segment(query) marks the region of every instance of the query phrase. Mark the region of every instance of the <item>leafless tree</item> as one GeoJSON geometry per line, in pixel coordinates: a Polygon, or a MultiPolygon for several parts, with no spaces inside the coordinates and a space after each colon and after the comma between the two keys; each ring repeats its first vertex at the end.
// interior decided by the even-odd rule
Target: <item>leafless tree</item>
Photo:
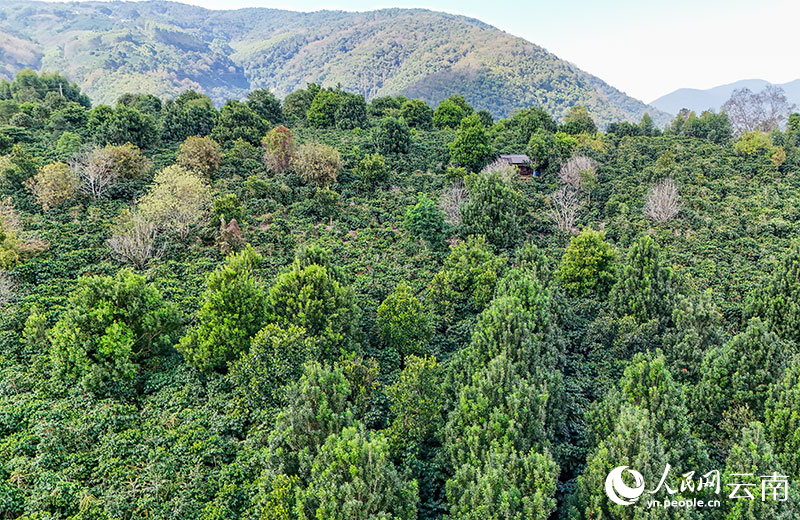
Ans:
{"type": "Polygon", "coordinates": [[[499,158],[483,168],[482,173],[498,173],[503,180],[510,183],[515,181],[519,176],[519,170],[514,166],[502,159],[499,158]]]}
{"type": "Polygon", "coordinates": [[[107,190],[119,177],[119,172],[114,163],[114,156],[106,149],[95,146],[78,154],[70,160],[69,164],[81,180],[81,190],[91,195],[95,198],[102,196],[107,190]]]}
{"type": "Polygon", "coordinates": [[[748,131],[757,130],[768,132],[780,127],[784,124],[790,112],[795,109],[795,105],[789,103],[783,90],[779,87],[772,85],[768,85],[760,93],[754,93],[746,88],[735,90],[728,101],[723,104],[721,109],[728,114],[734,132],[737,136],[748,131]]]}
{"type": "Polygon", "coordinates": [[[575,225],[580,207],[580,203],[576,189],[565,184],[550,196],[550,209],[548,213],[549,217],[553,220],[561,231],[571,232],[575,230],[575,225]]]}
{"type": "Polygon", "coordinates": [[[16,286],[10,274],[4,271],[0,272],[0,309],[4,308],[15,299],[16,292],[16,286]]]}
{"type": "Polygon", "coordinates": [[[453,183],[450,187],[445,189],[440,200],[439,206],[445,214],[447,222],[453,225],[459,225],[461,218],[460,207],[468,200],[468,193],[463,183],[461,181],[453,183]]]}
{"type": "Polygon", "coordinates": [[[670,178],[666,178],[654,185],[647,196],[644,208],[644,212],[646,216],[657,222],[665,222],[674,218],[680,212],[680,197],[678,189],[674,181],[670,178]]]}
{"type": "Polygon", "coordinates": [[[122,214],[112,236],[107,242],[114,255],[122,262],[130,264],[139,269],[145,266],[150,259],[159,257],[161,252],[156,246],[156,240],[159,230],[158,224],[147,218],[136,209],[122,214]]]}
{"type": "Polygon", "coordinates": [[[594,160],[585,156],[575,156],[562,164],[559,173],[559,179],[563,184],[571,187],[576,190],[580,190],[584,187],[585,181],[588,177],[594,174],[597,166],[594,160]]]}

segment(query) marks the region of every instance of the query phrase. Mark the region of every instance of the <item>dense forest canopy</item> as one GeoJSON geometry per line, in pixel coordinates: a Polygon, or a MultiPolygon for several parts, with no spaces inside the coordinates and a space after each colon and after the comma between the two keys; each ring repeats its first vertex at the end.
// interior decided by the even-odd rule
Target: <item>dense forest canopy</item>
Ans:
{"type": "Polygon", "coordinates": [[[359,13],[339,11],[299,12],[271,9],[209,10],[194,6],[165,1],[52,3],[28,1],[0,1],[0,78],[10,79],[23,68],[62,72],[75,81],[97,103],[115,103],[121,91],[172,97],[189,88],[210,96],[216,106],[258,88],[267,88],[282,97],[312,81],[328,87],[339,86],[368,98],[401,95],[423,99],[433,105],[454,94],[463,94],[472,105],[501,118],[520,108],[536,104],[561,119],[575,103],[588,106],[600,125],[626,120],[637,121],[647,111],[662,124],[669,116],[627,95],[538,46],[471,18],[421,9],[388,9],[359,13]]]}
{"type": "MultiPolygon", "coordinates": [[[[800,283],[800,114],[788,114],[784,126],[740,119],[735,113],[682,113],[662,130],[649,116],[599,132],[590,109],[577,105],[559,121],[535,105],[499,121],[455,94],[433,108],[418,98],[365,96],[312,83],[280,100],[264,89],[216,107],[210,98],[189,89],[172,98],[123,93],[113,105],[92,106],[79,87],[60,75],[24,71],[0,91],[0,517],[34,519],[535,519],[703,518],[727,519],[798,518],[800,283]],[[791,493],[788,502],[724,500],[717,509],[646,509],[613,505],[602,490],[608,471],[623,464],[639,470],[648,483],[657,483],[668,463],[675,479],[688,471],[788,475],[791,493]],[[527,154],[537,175],[523,178],[500,154],[527,154]]],[[[692,499],[695,492],[661,489],[652,498],[692,499]]]]}

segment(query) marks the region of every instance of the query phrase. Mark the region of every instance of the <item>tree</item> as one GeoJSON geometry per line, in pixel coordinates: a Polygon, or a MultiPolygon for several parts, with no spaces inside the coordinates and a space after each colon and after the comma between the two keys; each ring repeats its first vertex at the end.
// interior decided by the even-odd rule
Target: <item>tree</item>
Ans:
{"type": "Polygon", "coordinates": [[[484,235],[489,243],[501,249],[509,249],[516,245],[521,235],[520,224],[520,218],[522,211],[523,195],[515,185],[513,181],[509,181],[500,171],[492,170],[468,176],[465,180],[469,195],[468,199],[461,208],[461,222],[463,235],[484,235]]]}
{"type": "Polygon", "coordinates": [[[174,165],[163,169],[155,176],[153,184],[146,194],[139,199],[139,209],[145,217],[157,223],[159,226],[177,233],[183,240],[187,237],[192,228],[198,224],[208,215],[211,198],[211,189],[203,178],[192,172],[185,170],[179,166],[174,165]]]}
{"type": "Polygon", "coordinates": [[[210,177],[220,166],[222,161],[219,144],[208,136],[203,137],[197,136],[190,136],[180,145],[178,157],[176,163],[181,167],[189,171],[195,172],[206,178],[210,177]]]}
{"type": "Polygon", "coordinates": [[[573,105],[570,109],[569,113],[564,117],[564,123],[561,127],[562,132],[573,135],[584,133],[591,135],[597,133],[597,127],[594,121],[591,117],[587,108],[582,105],[573,105]]]}
{"type": "Polygon", "coordinates": [[[286,390],[287,404],[279,411],[275,420],[275,426],[269,436],[269,457],[266,464],[273,473],[297,476],[301,487],[308,483],[311,475],[312,465],[319,450],[327,438],[355,424],[349,400],[353,389],[341,366],[336,365],[330,366],[311,361],[304,365],[302,375],[298,381],[290,384],[286,390]]]}
{"type": "Polygon", "coordinates": [[[461,207],[468,199],[468,192],[462,181],[456,181],[444,190],[440,198],[438,206],[445,214],[445,222],[451,225],[456,226],[461,223],[461,207]]]}
{"type": "Polygon", "coordinates": [[[283,114],[280,102],[273,93],[266,89],[257,89],[249,92],[247,98],[246,105],[256,114],[262,119],[274,125],[282,122],[283,118],[283,114]]]}
{"type": "Polygon", "coordinates": [[[407,124],[402,120],[392,117],[386,117],[382,119],[374,130],[373,137],[376,147],[380,153],[387,154],[403,154],[409,151],[411,140],[411,135],[407,124]]]}
{"type": "Polygon", "coordinates": [[[425,130],[431,129],[433,125],[433,111],[422,99],[412,99],[405,102],[400,109],[400,115],[409,127],[425,130]]]}
{"type": "Polygon", "coordinates": [[[407,481],[396,470],[391,460],[387,442],[381,433],[368,434],[358,427],[346,427],[340,433],[329,436],[321,447],[312,466],[309,487],[300,493],[298,503],[299,515],[301,519],[323,518],[333,520],[366,520],[376,518],[395,518],[399,520],[411,520],[417,518],[416,506],[418,498],[417,481],[407,481]]]}
{"type": "Polygon", "coordinates": [[[729,99],[722,105],[721,110],[728,115],[735,134],[740,135],[746,132],[758,130],[764,132],[769,132],[783,125],[795,106],[789,103],[782,88],[774,85],[767,85],[760,93],[754,93],[746,88],[734,90],[729,99]]]}
{"type": "Polygon", "coordinates": [[[275,410],[286,404],[285,390],[287,385],[299,380],[303,373],[303,367],[306,362],[314,358],[313,345],[308,339],[304,329],[294,326],[284,328],[274,324],[268,324],[253,337],[249,350],[231,364],[230,375],[237,385],[239,392],[250,410],[275,410]]]}
{"type": "Polygon", "coordinates": [[[615,282],[616,260],[616,252],[611,244],[605,241],[605,233],[587,228],[577,236],[572,237],[559,265],[556,276],[567,293],[576,296],[598,295],[602,297],[607,294],[615,282]]]}
{"type": "Polygon", "coordinates": [[[596,179],[595,177],[597,168],[597,163],[591,158],[584,156],[574,156],[567,161],[561,164],[559,172],[559,179],[562,184],[577,191],[584,190],[589,192],[596,179]]]}
{"type": "Polygon", "coordinates": [[[243,251],[229,255],[225,263],[210,274],[207,280],[207,288],[201,297],[201,304],[195,319],[195,324],[180,341],[178,348],[183,354],[189,364],[201,370],[221,369],[248,350],[251,340],[266,323],[265,296],[263,287],[255,275],[255,270],[262,261],[262,257],[251,246],[247,246],[243,251]]]}
{"type": "Polygon", "coordinates": [[[628,252],[627,259],[623,266],[611,296],[614,307],[619,316],[630,315],[640,324],[655,319],[668,322],[672,316],[676,291],[672,268],[664,264],[660,249],[655,241],[648,235],[644,235],[633,243],[628,252]]]}
{"type": "Polygon", "coordinates": [[[354,172],[357,177],[367,186],[374,186],[385,182],[389,175],[389,170],[384,157],[380,154],[377,153],[373,154],[366,154],[357,165],[354,172]]]}
{"type": "Polygon", "coordinates": [[[723,345],[707,352],[701,368],[701,378],[693,405],[694,415],[705,438],[724,443],[727,439],[720,438],[719,425],[726,411],[746,407],[759,419],[763,417],[765,404],[770,393],[770,387],[782,379],[787,360],[785,344],[758,318],[753,318],[748,324],[747,329],[723,345]]]}
{"type": "Polygon", "coordinates": [[[81,180],[81,190],[89,194],[95,198],[98,198],[105,194],[110,186],[117,182],[122,173],[115,167],[113,158],[106,148],[94,147],[74,157],[70,162],[70,166],[81,180]]]}
{"type": "Polygon", "coordinates": [[[262,140],[262,146],[264,149],[264,161],[272,174],[282,174],[291,166],[294,158],[295,149],[293,139],[288,128],[281,125],[272,129],[266,134],[262,140]]]}
{"type": "Polygon", "coordinates": [[[462,119],[453,142],[449,144],[451,160],[457,165],[463,166],[469,170],[474,171],[478,171],[484,167],[491,152],[490,142],[484,126],[477,114],[472,114],[462,119]]]}
{"type": "Polygon", "coordinates": [[[782,258],[776,270],[765,286],[752,293],[748,300],[748,311],[750,315],[760,317],[768,322],[771,329],[783,339],[800,346],[800,241],[794,241],[782,258]]]}
{"type": "Polygon", "coordinates": [[[25,183],[27,188],[32,192],[37,201],[42,207],[46,211],[53,207],[73,198],[77,193],[80,182],[80,180],[75,173],[70,167],[63,163],[51,163],[39,169],[38,173],[32,177],[25,183]]]}
{"type": "Polygon", "coordinates": [[[442,210],[437,207],[435,203],[423,194],[419,194],[417,202],[415,205],[407,207],[404,214],[403,226],[410,233],[417,238],[424,239],[430,247],[436,249],[442,247],[445,239],[451,230],[445,221],[445,216],[442,210]]]}
{"type": "Polygon", "coordinates": [[[211,133],[217,121],[218,114],[210,98],[191,90],[187,90],[181,94],[174,100],[167,101],[162,111],[162,139],[169,142],[180,142],[191,136],[205,136],[211,133]]]}
{"type": "Polygon", "coordinates": [[[645,202],[644,211],[645,215],[656,222],[666,222],[676,217],[680,211],[681,205],[678,189],[674,181],[670,178],[666,178],[653,185],[648,194],[645,202]]]}
{"type": "Polygon", "coordinates": [[[800,468],[800,412],[800,361],[794,360],[790,367],[786,370],[783,378],[771,387],[765,407],[765,423],[769,438],[784,469],[791,475],[797,475],[800,468]]]}
{"type": "Polygon", "coordinates": [[[432,332],[430,321],[426,310],[407,284],[401,282],[395,289],[380,305],[377,310],[377,323],[380,336],[385,346],[399,353],[403,359],[410,355],[420,355],[424,353],[426,345],[432,332]]]}
{"type": "Polygon", "coordinates": [[[459,126],[464,118],[473,112],[472,107],[468,104],[463,96],[459,95],[453,95],[441,101],[434,112],[433,119],[434,125],[438,128],[455,128],[459,126]]]}
{"type": "Polygon", "coordinates": [[[120,215],[112,231],[112,235],[106,243],[113,253],[121,262],[130,264],[139,269],[143,268],[149,260],[160,256],[161,252],[156,246],[156,241],[159,229],[157,224],[143,215],[140,211],[125,209],[120,215]]]}
{"type": "Polygon", "coordinates": [[[88,117],[87,129],[94,142],[101,145],[110,144],[122,145],[126,143],[130,143],[140,148],[147,148],[155,145],[159,134],[159,128],[153,116],[141,112],[137,109],[119,105],[114,109],[105,105],[99,105],[91,110],[88,117]]]}
{"type": "Polygon", "coordinates": [[[336,125],[337,129],[348,130],[358,128],[364,128],[368,126],[366,104],[363,96],[352,94],[343,94],[343,98],[340,103],[335,113],[336,125]]]}
{"type": "Polygon", "coordinates": [[[342,94],[340,91],[328,89],[320,89],[314,97],[306,113],[306,120],[309,126],[316,128],[330,128],[335,126],[336,122],[336,114],[342,101],[342,94]]]}
{"type": "Polygon", "coordinates": [[[174,306],[164,302],[159,291],[146,283],[144,278],[123,269],[115,277],[101,276],[82,277],[71,294],[67,308],[50,333],[52,343],[51,357],[56,373],[66,381],[77,381],[87,390],[101,394],[129,387],[147,359],[161,354],[172,345],[178,324],[178,315],[174,306]]]}
{"type": "Polygon", "coordinates": [[[277,276],[267,296],[267,305],[269,320],[282,326],[294,325],[302,328],[318,343],[319,359],[331,361],[338,358],[342,352],[355,352],[358,348],[360,339],[358,326],[359,312],[352,289],[344,286],[330,273],[328,267],[312,263],[304,266],[297,258],[291,269],[277,276]]]}
{"type": "Polygon", "coordinates": [[[338,174],[342,167],[342,162],[338,150],[332,147],[323,144],[315,143],[304,143],[298,147],[295,153],[293,164],[294,168],[305,182],[319,186],[328,186],[336,182],[338,174]]]}
{"type": "Polygon", "coordinates": [[[284,99],[282,108],[283,114],[287,124],[298,122],[303,122],[306,120],[307,112],[320,88],[320,86],[312,83],[308,85],[307,89],[302,89],[296,90],[288,94],[284,99]]]}
{"type": "MultiPolygon", "coordinates": [[[[442,409],[444,397],[441,391],[443,377],[442,368],[432,356],[419,357],[412,354],[405,359],[405,365],[396,382],[387,388],[387,393],[391,400],[390,408],[394,417],[387,434],[392,445],[398,448],[403,447],[414,449],[427,438],[437,433],[442,426],[442,409]]],[[[428,491],[421,486],[422,493],[428,491]]]]}
{"type": "MultiPolygon", "coordinates": [[[[763,424],[757,421],[746,424],[735,444],[731,449],[725,461],[724,475],[736,475],[736,483],[751,484],[753,499],[727,500],[723,502],[723,510],[726,520],[755,520],[765,518],[772,518],[778,520],[790,520],[800,514],[800,506],[791,484],[787,482],[787,501],[779,501],[770,496],[768,487],[764,496],[759,484],[773,475],[778,475],[780,480],[788,478],[790,482],[794,481],[794,474],[788,472],[780,465],[772,446],[768,440],[763,424]]],[[[780,490],[778,496],[783,496],[780,490]]],[[[742,496],[741,491],[737,496],[742,496]]]]}
{"type": "Polygon", "coordinates": [[[432,279],[430,287],[430,297],[435,311],[443,320],[450,321],[457,315],[480,312],[492,298],[501,272],[506,262],[505,257],[495,255],[483,236],[471,236],[465,241],[452,246],[450,253],[445,259],[442,268],[432,279]]]}
{"type": "Polygon", "coordinates": [[[211,137],[217,142],[226,146],[238,139],[242,139],[252,145],[258,146],[267,129],[267,123],[246,104],[233,100],[229,100],[220,111],[218,119],[211,133],[211,137]]]}

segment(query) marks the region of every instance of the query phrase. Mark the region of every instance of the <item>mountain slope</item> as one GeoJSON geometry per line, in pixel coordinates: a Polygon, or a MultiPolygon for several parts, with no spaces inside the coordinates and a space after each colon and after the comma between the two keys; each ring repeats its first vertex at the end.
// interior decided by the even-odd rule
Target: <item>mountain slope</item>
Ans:
{"type": "Polygon", "coordinates": [[[0,2],[0,55],[6,68],[0,70],[6,78],[23,67],[63,71],[80,84],[96,102],[113,102],[121,92],[148,92],[171,96],[188,87],[203,90],[218,102],[229,97],[240,97],[251,88],[269,88],[281,97],[309,82],[337,85],[370,97],[400,94],[422,98],[433,104],[453,93],[463,93],[474,106],[490,110],[495,116],[505,116],[515,109],[536,104],[562,117],[573,104],[586,104],[600,123],[622,120],[638,120],[646,111],[662,122],[667,117],[540,47],[474,19],[419,9],[389,9],[360,13],[323,11],[308,13],[256,8],[220,12],[171,2],[55,3],[23,2],[0,2]]]}
{"type": "MultiPolygon", "coordinates": [[[[760,79],[752,79],[740,81],[703,90],[699,89],[682,88],[665,95],[651,102],[651,105],[669,114],[675,114],[684,107],[696,112],[700,112],[709,109],[718,110],[730,97],[733,91],[738,89],[747,88],[754,92],[758,92],[771,83],[760,79]]],[[[783,88],[790,103],[800,105],[800,79],[791,82],[775,85],[783,88]]]]}

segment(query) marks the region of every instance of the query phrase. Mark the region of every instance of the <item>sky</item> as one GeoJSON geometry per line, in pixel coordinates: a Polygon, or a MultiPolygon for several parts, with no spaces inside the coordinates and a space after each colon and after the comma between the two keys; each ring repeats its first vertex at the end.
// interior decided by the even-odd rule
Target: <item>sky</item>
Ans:
{"type": "Polygon", "coordinates": [[[180,0],[189,3],[213,9],[232,9],[242,7],[267,7],[302,11],[331,10],[363,11],[391,7],[418,7],[474,17],[539,45],[632,96],[647,102],[681,87],[705,89],[743,79],[763,79],[773,83],[783,83],[800,78],[800,43],[796,28],[800,15],[800,0],[547,0],[291,0],[180,0]]]}

